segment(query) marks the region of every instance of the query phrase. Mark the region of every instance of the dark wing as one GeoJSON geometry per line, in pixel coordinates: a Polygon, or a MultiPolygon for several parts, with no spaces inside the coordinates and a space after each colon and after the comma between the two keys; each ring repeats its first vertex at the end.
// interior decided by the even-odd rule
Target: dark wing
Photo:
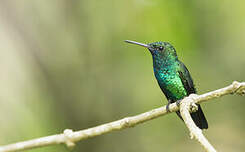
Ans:
{"type": "Polygon", "coordinates": [[[196,93],[196,90],[194,86],[192,78],[188,70],[185,65],[181,62],[180,63],[180,67],[178,71],[180,78],[184,86],[185,90],[186,90],[188,95],[193,94],[191,93],[196,93]]]}
{"type": "MultiPolygon", "coordinates": [[[[180,62],[180,67],[178,71],[180,78],[188,95],[193,94],[191,93],[196,93],[196,90],[194,86],[193,81],[188,70],[182,62],[180,62]]],[[[208,124],[203,112],[199,104],[197,104],[198,106],[198,111],[191,113],[192,118],[196,125],[201,129],[206,129],[208,128],[208,124]]],[[[180,112],[179,114],[179,110],[177,113],[179,117],[181,117],[180,112]]]]}

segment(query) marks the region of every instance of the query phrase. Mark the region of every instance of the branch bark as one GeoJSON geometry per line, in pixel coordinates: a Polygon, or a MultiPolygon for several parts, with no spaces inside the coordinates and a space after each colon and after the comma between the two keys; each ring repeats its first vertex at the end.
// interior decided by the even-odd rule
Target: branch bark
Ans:
{"type": "MultiPolygon", "coordinates": [[[[62,134],[58,134],[25,141],[3,146],[0,146],[0,152],[13,152],[23,150],[51,145],[60,144],[66,144],[69,148],[75,146],[75,142],[76,142],[104,134],[112,131],[121,130],[127,128],[134,127],[134,126],[150,120],[167,114],[166,106],[161,107],[135,116],[123,118],[123,119],[101,125],[91,128],[74,132],[70,129],[66,129],[62,134]]],[[[170,112],[175,112],[181,109],[181,114],[191,134],[191,137],[195,137],[201,144],[205,149],[206,151],[211,152],[215,152],[215,149],[209,143],[203,135],[200,129],[195,125],[190,116],[189,111],[192,107],[196,107],[192,104],[197,103],[201,103],[205,101],[223,96],[229,94],[233,94],[235,93],[241,95],[245,95],[245,82],[240,83],[235,81],[232,84],[226,87],[213,91],[200,95],[192,95],[186,98],[181,101],[180,108],[174,103],[169,106],[170,112]]]]}
{"type": "Polygon", "coordinates": [[[180,112],[183,119],[186,125],[190,132],[190,135],[191,139],[195,138],[203,147],[207,152],[216,152],[216,150],[214,148],[205,137],[202,133],[202,130],[197,127],[192,119],[191,114],[190,116],[190,111],[196,111],[198,108],[198,106],[194,103],[196,95],[194,94],[193,94],[188,97],[183,99],[180,104],[180,112]]]}

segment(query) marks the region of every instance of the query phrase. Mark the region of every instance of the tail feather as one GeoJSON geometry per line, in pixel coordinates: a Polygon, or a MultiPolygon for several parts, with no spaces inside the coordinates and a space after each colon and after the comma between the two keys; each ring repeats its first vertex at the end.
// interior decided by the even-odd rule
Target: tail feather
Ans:
{"type": "MultiPolygon", "coordinates": [[[[191,116],[196,125],[201,129],[207,129],[208,127],[208,123],[201,108],[199,104],[198,105],[198,111],[191,113],[191,116]]],[[[181,116],[179,111],[176,112],[179,117],[183,120],[181,116]]]]}

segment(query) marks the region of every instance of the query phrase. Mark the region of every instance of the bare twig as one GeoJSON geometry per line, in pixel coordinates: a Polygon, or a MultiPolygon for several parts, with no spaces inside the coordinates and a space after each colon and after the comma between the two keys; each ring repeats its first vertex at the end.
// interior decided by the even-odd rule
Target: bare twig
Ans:
{"type": "MultiPolygon", "coordinates": [[[[35,139],[16,143],[4,146],[0,146],[0,152],[12,152],[34,148],[51,145],[58,144],[65,144],[69,147],[75,146],[75,142],[89,138],[97,136],[117,130],[121,130],[127,128],[133,127],[136,125],[155,118],[165,115],[169,112],[166,111],[166,106],[161,107],[135,116],[129,117],[119,120],[105,124],[95,127],[79,131],[73,132],[72,130],[68,129],[65,130],[64,133],[35,139]]],[[[191,96],[192,103],[200,103],[212,99],[220,97],[224,95],[236,93],[236,94],[245,95],[245,82],[240,83],[235,81],[230,85],[224,88],[219,89],[211,92],[200,95],[191,96]]],[[[179,110],[179,107],[174,103],[169,106],[170,112],[175,112],[179,110]]],[[[198,140],[200,139],[195,136],[200,136],[200,134],[194,134],[194,132],[199,132],[193,130],[189,128],[194,137],[198,140]]],[[[181,108],[188,111],[191,104],[188,101],[187,108],[181,108]]],[[[182,115],[185,117],[182,110],[182,115]]],[[[186,118],[185,122],[189,120],[186,118]]],[[[190,100],[190,97],[187,99],[186,100],[190,100]]],[[[184,103],[180,105],[185,105],[184,103]]]]}
{"type": "Polygon", "coordinates": [[[194,103],[199,103],[203,101],[207,101],[207,100],[220,97],[224,95],[236,93],[237,94],[244,95],[245,93],[245,82],[241,83],[234,81],[230,86],[201,95],[198,96],[198,95],[193,94],[188,97],[184,98],[181,102],[180,107],[180,112],[183,119],[190,132],[191,139],[194,138],[202,145],[207,152],[216,152],[216,150],[214,148],[205,137],[202,133],[202,130],[197,127],[192,119],[189,111],[193,111],[197,110],[198,106],[194,103]]]}
{"type": "Polygon", "coordinates": [[[191,139],[193,139],[193,137],[202,145],[207,152],[216,152],[216,150],[214,148],[205,137],[202,133],[202,130],[197,127],[192,119],[189,111],[193,111],[197,110],[198,106],[194,103],[194,97],[197,95],[193,94],[188,97],[183,99],[180,104],[180,112],[183,119],[186,125],[190,132],[191,139]]]}

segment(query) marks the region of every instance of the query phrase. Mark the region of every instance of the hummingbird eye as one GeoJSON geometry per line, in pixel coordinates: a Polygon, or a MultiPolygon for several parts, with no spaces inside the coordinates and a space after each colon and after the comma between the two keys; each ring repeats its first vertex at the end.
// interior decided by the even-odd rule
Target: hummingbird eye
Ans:
{"type": "Polygon", "coordinates": [[[162,45],[161,47],[160,45],[159,50],[162,51],[163,49],[162,45]]]}

